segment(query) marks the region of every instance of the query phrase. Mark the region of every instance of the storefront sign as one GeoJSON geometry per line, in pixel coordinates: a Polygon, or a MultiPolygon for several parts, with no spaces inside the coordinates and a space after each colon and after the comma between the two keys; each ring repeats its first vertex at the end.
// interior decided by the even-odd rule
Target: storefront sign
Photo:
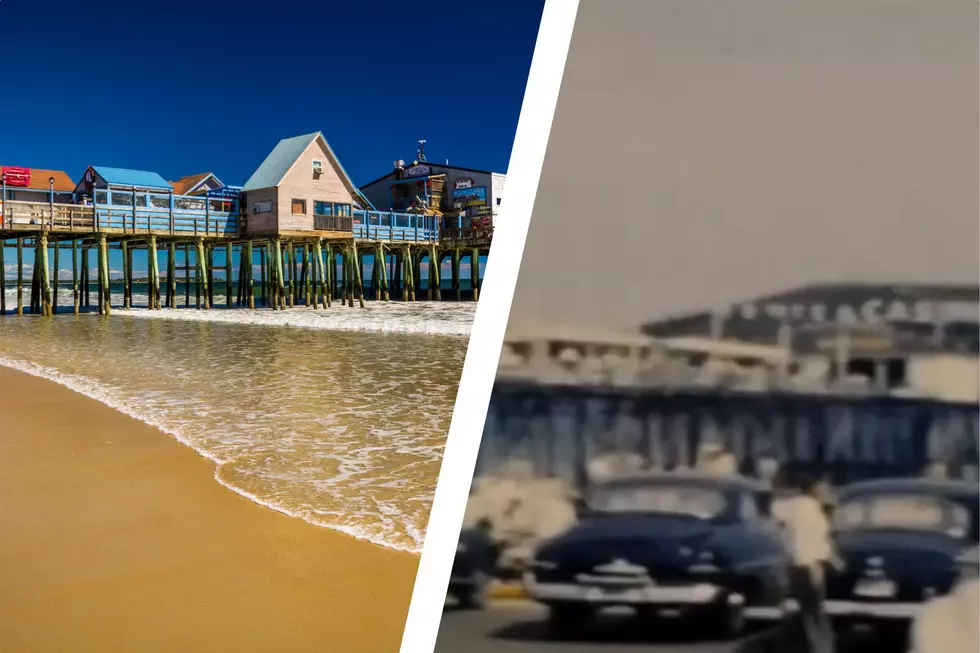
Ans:
{"type": "Polygon", "coordinates": [[[932,302],[872,299],[856,305],[844,304],[833,305],[825,303],[759,303],[753,302],[736,305],[732,311],[732,317],[753,321],[761,319],[818,324],[836,324],[848,326],[878,325],[889,322],[906,321],[932,322],[937,319],[936,308],[932,302]]]}
{"type": "Polygon", "coordinates": [[[404,173],[404,177],[413,177],[426,176],[431,174],[431,167],[426,165],[418,164],[405,169],[404,173]]]}
{"type": "Polygon", "coordinates": [[[454,207],[463,208],[487,204],[487,189],[484,185],[480,187],[470,187],[454,190],[453,197],[454,207]]]}

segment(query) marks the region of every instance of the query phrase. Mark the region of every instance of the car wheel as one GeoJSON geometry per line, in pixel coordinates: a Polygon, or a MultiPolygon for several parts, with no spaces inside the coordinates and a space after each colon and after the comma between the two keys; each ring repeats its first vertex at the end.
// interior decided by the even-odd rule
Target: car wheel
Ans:
{"type": "Polygon", "coordinates": [[[549,607],[549,617],[548,624],[551,637],[562,638],[575,637],[581,630],[585,622],[593,616],[592,606],[575,604],[554,604],[549,607]]]}
{"type": "Polygon", "coordinates": [[[481,610],[485,608],[488,600],[489,578],[485,572],[479,570],[474,573],[472,585],[457,594],[457,599],[461,608],[471,610],[481,610]]]}

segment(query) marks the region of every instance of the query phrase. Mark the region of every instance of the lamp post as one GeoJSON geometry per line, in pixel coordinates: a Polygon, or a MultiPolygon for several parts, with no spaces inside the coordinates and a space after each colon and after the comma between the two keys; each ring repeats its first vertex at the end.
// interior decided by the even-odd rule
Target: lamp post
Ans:
{"type": "Polygon", "coordinates": [[[50,212],[49,221],[49,225],[52,229],[54,225],[54,189],[53,191],[54,177],[49,177],[49,208],[50,212]]]}

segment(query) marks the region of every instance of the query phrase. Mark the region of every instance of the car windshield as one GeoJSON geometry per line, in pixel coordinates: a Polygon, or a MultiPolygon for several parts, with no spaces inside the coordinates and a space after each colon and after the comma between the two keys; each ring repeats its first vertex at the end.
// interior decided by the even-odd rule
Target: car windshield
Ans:
{"type": "Polygon", "coordinates": [[[668,484],[639,484],[595,488],[588,503],[591,510],[604,513],[647,512],[665,513],[688,516],[704,519],[714,519],[726,511],[727,503],[724,493],[714,488],[668,484]]]}
{"type": "Polygon", "coordinates": [[[835,511],[835,529],[841,531],[879,528],[939,532],[958,538],[965,538],[970,529],[970,514],[963,506],[939,497],[924,495],[907,494],[909,495],[890,495],[866,496],[843,501],[835,511]]]}

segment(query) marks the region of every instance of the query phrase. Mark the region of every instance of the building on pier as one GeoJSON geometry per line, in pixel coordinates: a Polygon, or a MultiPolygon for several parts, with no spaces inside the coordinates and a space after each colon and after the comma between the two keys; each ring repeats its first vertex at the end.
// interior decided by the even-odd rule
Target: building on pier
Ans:
{"type": "Polygon", "coordinates": [[[490,216],[493,221],[500,206],[506,175],[489,171],[419,160],[415,160],[408,165],[400,160],[395,162],[393,170],[361,187],[362,191],[375,206],[395,211],[404,211],[415,208],[425,208],[447,214],[461,214],[467,217],[490,216]]]}
{"type": "Polygon", "coordinates": [[[0,166],[0,174],[3,178],[3,189],[0,193],[0,204],[4,200],[16,201],[53,203],[71,203],[75,183],[64,171],[43,169],[37,169],[9,166],[0,166]]]}
{"type": "Polygon", "coordinates": [[[702,311],[647,323],[641,331],[659,340],[699,338],[714,342],[733,341],[773,347],[792,352],[788,380],[816,390],[816,386],[855,393],[923,395],[953,401],[980,401],[977,373],[980,362],[980,287],[971,285],[831,283],[813,285],[735,303],[719,311],[702,311]]]}
{"type": "Polygon", "coordinates": [[[176,181],[169,182],[174,190],[174,194],[192,196],[207,195],[213,191],[227,186],[213,173],[207,172],[182,177],[176,181]]]}

